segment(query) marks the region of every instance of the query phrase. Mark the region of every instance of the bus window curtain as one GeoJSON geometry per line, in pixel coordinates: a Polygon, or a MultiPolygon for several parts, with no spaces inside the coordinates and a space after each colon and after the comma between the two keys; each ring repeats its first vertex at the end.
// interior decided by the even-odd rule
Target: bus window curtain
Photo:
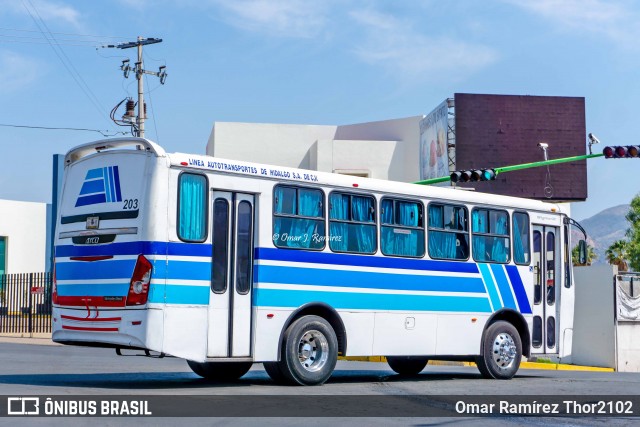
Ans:
{"type": "Polygon", "coordinates": [[[344,252],[348,250],[348,242],[349,240],[347,223],[341,222],[330,221],[333,220],[348,220],[349,208],[349,196],[336,193],[330,195],[330,211],[329,216],[330,220],[329,233],[330,248],[335,251],[340,251],[344,252]]]}
{"type": "Polygon", "coordinates": [[[185,240],[196,241],[203,240],[206,235],[205,225],[206,223],[206,196],[207,192],[206,185],[206,179],[204,176],[189,174],[182,174],[180,178],[180,212],[179,225],[180,237],[185,240]]]}
{"type": "MultiPolygon", "coordinates": [[[[507,262],[508,258],[508,249],[505,243],[508,238],[494,237],[494,241],[492,246],[491,259],[496,262],[507,262]]],[[[502,235],[508,235],[507,226],[507,215],[501,215],[496,222],[495,227],[494,233],[502,235]]]]}
{"type": "MultiPolygon", "coordinates": [[[[433,230],[429,230],[429,244],[428,242],[429,253],[432,258],[456,259],[456,239],[454,233],[445,232],[433,230]]],[[[439,205],[431,205],[429,208],[428,222],[430,228],[444,228],[444,207],[439,205]]]]}
{"type": "Polygon", "coordinates": [[[526,220],[522,223],[522,230],[519,219],[520,215],[518,214],[514,214],[513,217],[514,246],[514,257],[516,263],[524,264],[528,262],[527,261],[525,254],[528,250],[525,250],[524,243],[522,238],[522,234],[524,230],[526,230],[525,224],[526,220]]]}
{"type": "MultiPolygon", "coordinates": [[[[488,255],[486,251],[486,237],[479,235],[474,235],[472,241],[473,246],[474,258],[478,261],[487,261],[488,255]]],[[[482,216],[478,210],[474,210],[472,213],[472,231],[479,233],[487,233],[486,215],[482,216]]]]}
{"type": "MultiPolygon", "coordinates": [[[[294,219],[291,228],[291,235],[299,238],[295,244],[289,244],[289,247],[314,248],[320,248],[324,245],[319,237],[324,237],[324,230],[323,221],[319,221],[305,218],[294,219]]],[[[318,191],[298,189],[298,199],[297,214],[301,216],[322,218],[322,193],[318,191]]]]}
{"type": "Polygon", "coordinates": [[[414,203],[410,203],[398,202],[398,212],[399,214],[396,223],[401,225],[417,227],[419,224],[419,212],[418,205],[414,203]]]}
{"type": "MultiPolygon", "coordinates": [[[[355,238],[355,248],[351,249],[357,252],[368,253],[375,252],[376,243],[375,240],[375,226],[358,225],[354,224],[352,227],[355,238]]],[[[372,199],[363,197],[352,196],[352,211],[353,221],[364,222],[374,222],[373,203],[372,199]]]]}
{"type": "Polygon", "coordinates": [[[382,201],[381,206],[381,223],[384,224],[393,224],[393,201],[387,199],[382,201]]]}

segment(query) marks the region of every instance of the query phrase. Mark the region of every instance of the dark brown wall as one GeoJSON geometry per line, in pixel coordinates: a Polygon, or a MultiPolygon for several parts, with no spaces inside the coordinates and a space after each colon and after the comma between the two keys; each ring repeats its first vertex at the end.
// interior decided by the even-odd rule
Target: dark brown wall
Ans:
{"type": "MultiPolygon", "coordinates": [[[[456,170],[506,166],[544,160],[542,150],[536,145],[541,141],[549,144],[549,158],[552,159],[586,154],[585,109],[585,99],[580,97],[558,97],[468,94],[455,94],[456,170]]],[[[540,167],[500,174],[494,182],[482,182],[462,185],[471,186],[480,191],[498,194],[547,200],[544,191],[547,167],[540,167]]],[[[585,200],[587,196],[587,183],[586,160],[550,166],[553,195],[551,200],[585,200]]]]}

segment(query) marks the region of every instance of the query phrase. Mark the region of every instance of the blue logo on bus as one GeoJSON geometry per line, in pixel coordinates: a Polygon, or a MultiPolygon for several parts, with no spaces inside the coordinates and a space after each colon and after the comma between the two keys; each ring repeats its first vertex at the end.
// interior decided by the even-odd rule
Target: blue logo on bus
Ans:
{"type": "Polygon", "coordinates": [[[88,170],[78,198],[75,205],[76,207],[109,202],[118,202],[122,201],[118,166],[108,166],[110,167],[99,168],[88,170]]]}

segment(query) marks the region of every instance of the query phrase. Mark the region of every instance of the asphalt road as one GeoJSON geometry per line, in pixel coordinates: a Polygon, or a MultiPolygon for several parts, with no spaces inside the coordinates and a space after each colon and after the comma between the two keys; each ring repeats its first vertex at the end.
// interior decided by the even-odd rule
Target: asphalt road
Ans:
{"type": "MultiPolygon", "coordinates": [[[[223,384],[210,383],[191,372],[184,360],[172,358],[159,359],[136,356],[117,357],[113,350],[91,348],[0,343],[0,395],[181,395],[214,395],[237,396],[247,401],[247,412],[251,406],[251,396],[296,395],[316,396],[363,395],[519,395],[640,395],[640,374],[624,373],[530,370],[521,370],[515,378],[509,381],[484,380],[475,368],[452,366],[428,366],[420,375],[407,379],[394,374],[385,363],[355,362],[340,361],[333,376],[325,385],[318,387],[291,387],[274,385],[258,363],[239,382],[223,384]]],[[[304,419],[305,426],[330,425],[365,425],[439,425],[443,424],[486,425],[488,419],[392,418],[315,418],[304,419]]],[[[554,419],[516,417],[512,418],[491,418],[492,425],[626,425],[634,425],[638,420],[627,419],[580,419],[570,418],[554,419]]],[[[262,426],[290,424],[300,424],[299,419],[264,418],[260,419],[192,419],[189,424],[216,425],[239,425],[254,424],[262,426]]],[[[148,423],[155,425],[174,425],[177,419],[102,419],[95,425],[115,425],[148,423]]],[[[63,424],[68,425],[86,425],[86,420],[75,418],[63,424]]],[[[16,419],[0,419],[0,425],[16,425],[16,419]]],[[[44,423],[47,419],[29,420],[44,423]]]]}

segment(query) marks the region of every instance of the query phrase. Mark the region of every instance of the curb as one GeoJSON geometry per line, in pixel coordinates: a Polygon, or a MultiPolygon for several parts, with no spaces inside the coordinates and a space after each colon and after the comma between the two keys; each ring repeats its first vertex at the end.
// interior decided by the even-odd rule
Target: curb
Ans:
{"type": "MultiPolygon", "coordinates": [[[[615,372],[614,368],[597,367],[551,363],[528,362],[521,362],[520,369],[526,369],[549,370],[578,371],[607,372],[615,372]]],[[[382,356],[340,356],[338,360],[368,362],[386,362],[386,357],[382,356]]],[[[434,366],[461,366],[474,367],[477,365],[473,362],[461,362],[451,361],[429,360],[429,365],[434,366]]]]}

